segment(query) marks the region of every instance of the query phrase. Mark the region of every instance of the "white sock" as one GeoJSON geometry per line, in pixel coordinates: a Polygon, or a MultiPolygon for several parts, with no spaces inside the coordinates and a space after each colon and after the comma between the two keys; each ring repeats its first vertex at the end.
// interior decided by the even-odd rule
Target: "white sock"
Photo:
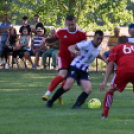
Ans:
{"type": "Polygon", "coordinates": [[[52,93],[48,90],[45,94],[46,95],[50,95],[52,93]]]}

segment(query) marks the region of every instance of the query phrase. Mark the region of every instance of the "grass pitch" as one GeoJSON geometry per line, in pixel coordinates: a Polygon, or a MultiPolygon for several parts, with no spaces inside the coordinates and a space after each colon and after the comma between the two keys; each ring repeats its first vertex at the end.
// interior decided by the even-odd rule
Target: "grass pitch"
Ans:
{"type": "Polygon", "coordinates": [[[78,96],[82,91],[80,87],[78,87],[75,83],[71,90],[67,93],[63,95],[64,105],[60,105],[56,101],[51,109],[45,107],[46,102],[42,101],[41,97],[47,89],[53,77],[57,75],[57,71],[29,70],[1,70],[0,73],[0,134],[134,134],[134,129],[133,125],[134,121],[134,102],[132,90],[132,85],[128,83],[128,85],[123,93],[116,92],[114,96],[114,101],[112,106],[110,110],[108,119],[104,120],[100,119],[102,112],[102,107],[99,109],[89,109],[87,106],[87,102],[92,98],[99,98],[103,105],[103,101],[104,97],[107,89],[102,93],[99,92],[99,86],[103,79],[104,75],[101,73],[94,73],[90,72],[89,75],[92,83],[92,87],[93,91],[86,101],[82,106],[82,109],[74,110],[70,109],[75,102],[78,96]]]}

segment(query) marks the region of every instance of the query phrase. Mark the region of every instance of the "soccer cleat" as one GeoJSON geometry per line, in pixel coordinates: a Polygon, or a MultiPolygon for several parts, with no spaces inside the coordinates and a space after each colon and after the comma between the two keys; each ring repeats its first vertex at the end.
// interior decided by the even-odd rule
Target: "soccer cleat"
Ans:
{"type": "Polygon", "coordinates": [[[81,109],[80,104],[81,103],[77,102],[72,106],[72,109],[81,109]]]}
{"type": "Polygon", "coordinates": [[[53,103],[50,101],[49,100],[46,104],[47,109],[48,108],[52,108],[53,103]]]}
{"type": "Polygon", "coordinates": [[[44,95],[43,97],[42,95],[42,100],[45,101],[47,101],[49,99],[49,95],[44,95]]]}
{"type": "Polygon", "coordinates": [[[106,119],[107,117],[107,115],[102,114],[101,119],[106,119]]]}
{"type": "Polygon", "coordinates": [[[79,106],[75,105],[71,108],[74,109],[81,109],[81,107],[79,106]]]}
{"type": "Polygon", "coordinates": [[[62,97],[59,97],[58,99],[58,103],[62,105],[63,105],[63,102],[62,97]]]}

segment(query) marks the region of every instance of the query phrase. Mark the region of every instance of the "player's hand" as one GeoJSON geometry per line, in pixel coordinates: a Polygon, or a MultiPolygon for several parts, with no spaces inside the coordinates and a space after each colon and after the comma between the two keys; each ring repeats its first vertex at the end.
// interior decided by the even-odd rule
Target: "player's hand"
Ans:
{"type": "Polygon", "coordinates": [[[103,81],[100,86],[100,92],[102,92],[104,90],[107,83],[104,81],[103,81]]]}
{"type": "Polygon", "coordinates": [[[81,56],[81,52],[79,51],[75,51],[75,58],[77,56],[81,56]]]}

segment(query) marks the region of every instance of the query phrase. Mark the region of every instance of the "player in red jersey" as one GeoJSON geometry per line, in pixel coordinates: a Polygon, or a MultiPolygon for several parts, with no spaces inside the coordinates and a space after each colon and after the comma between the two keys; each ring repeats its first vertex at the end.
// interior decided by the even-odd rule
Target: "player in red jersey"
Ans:
{"type": "MultiPolygon", "coordinates": [[[[49,38],[45,39],[45,43],[46,41],[47,45],[49,45],[58,39],[60,39],[60,47],[57,59],[58,59],[58,66],[59,72],[58,76],[57,76],[52,80],[50,85],[47,91],[44,96],[42,96],[43,101],[44,100],[48,100],[49,97],[52,91],[56,88],[59,83],[63,82],[62,84],[63,86],[64,84],[64,80],[66,77],[68,73],[68,71],[70,64],[74,58],[71,54],[68,49],[69,46],[77,43],[83,40],[87,40],[87,37],[85,32],[76,27],[76,20],[74,16],[71,15],[67,17],[65,23],[66,23],[66,27],[62,28],[63,29],[58,30],[54,37],[55,38],[49,38]]],[[[59,103],[61,104],[63,103],[61,98],[59,98],[59,103]]]]}
{"type": "Polygon", "coordinates": [[[104,100],[103,109],[103,113],[101,117],[103,119],[107,118],[109,109],[113,101],[114,92],[117,90],[120,92],[122,92],[126,86],[128,82],[131,82],[133,85],[133,92],[134,90],[134,63],[133,65],[134,57],[134,46],[128,44],[128,38],[125,36],[123,36],[119,38],[119,45],[118,45],[114,48],[111,50],[108,61],[109,61],[108,64],[105,77],[103,82],[101,83],[100,88],[101,93],[104,89],[108,79],[113,69],[114,63],[114,61],[117,65],[116,73],[115,74],[113,78],[106,94],[104,100]]]}

